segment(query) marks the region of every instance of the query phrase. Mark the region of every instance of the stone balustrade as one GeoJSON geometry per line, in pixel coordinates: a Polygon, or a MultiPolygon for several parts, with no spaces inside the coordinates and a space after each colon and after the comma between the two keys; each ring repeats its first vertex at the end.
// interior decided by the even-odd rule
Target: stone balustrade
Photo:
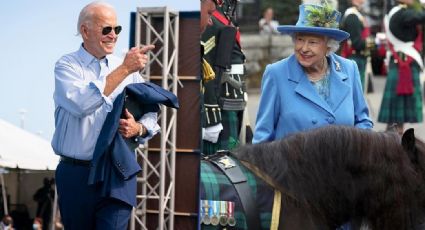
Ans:
{"type": "Polygon", "coordinates": [[[248,86],[251,87],[259,87],[259,86],[264,69],[266,65],[286,57],[293,53],[293,45],[291,37],[286,35],[270,35],[248,34],[241,34],[241,42],[243,51],[246,57],[246,67],[248,78],[248,86]]]}

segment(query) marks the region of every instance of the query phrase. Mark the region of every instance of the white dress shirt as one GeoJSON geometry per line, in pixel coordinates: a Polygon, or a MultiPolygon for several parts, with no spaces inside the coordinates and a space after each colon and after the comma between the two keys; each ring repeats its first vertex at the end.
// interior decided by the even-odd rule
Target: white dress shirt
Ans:
{"type": "MultiPolygon", "coordinates": [[[[115,99],[123,90],[128,84],[144,82],[143,78],[137,72],[127,76],[109,96],[105,96],[103,93],[106,82],[106,76],[121,64],[122,60],[112,55],[108,55],[104,58],[99,60],[89,53],[81,46],[78,51],[62,56],[57,62],[55,66],[55,90],[53,95],[55,104],[55,130],[52,142],[52,146],[56,154],[82,160],[92,160],[94,149],[100,132],[107,115],[113,108],[113,103],[115,99]]],[[[160,128],[157,123],[157,113],[147,113],[140,121],[146,128],[149,134],[144,140],[149,139],[158,132],[160,128]]]]}

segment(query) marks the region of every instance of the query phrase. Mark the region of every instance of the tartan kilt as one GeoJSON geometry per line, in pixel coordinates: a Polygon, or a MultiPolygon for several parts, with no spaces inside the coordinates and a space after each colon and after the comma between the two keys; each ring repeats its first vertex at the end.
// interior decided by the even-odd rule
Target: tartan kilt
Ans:
{"type": "Polygon", "coordinates": [[[217,143],[213,143],[205,140],[203,140],[203,155],[210,155],[215,153],[219,150],[231,150],[239,145],[239,134],[241,122],[240,118],[242,115],[243,111],[232,111],[222,110],[221,112],[223,129],[220,133],[217,143]]]}
{"type": "Polygon", "coordinates": [[[398,78],[398,67],[392,59],[390,63],[388,74],[384,91],[380,107],[378,118],[378,122],[387,123],[419,123],[423,120],[421,87],[419,73],[420,67],[415,63],[411,64],[412,73],[413,81],[414,91],[412,95],[403,95],[401,96],[397,95],[396,90],[398,78]]]}
{"type": "Polygon", "coordinates": [[[364,90],[365,82],[365,77],[366,65],[367,61],[366,57],[355,55],[351,56],[348,58],[356,62],[357,65],[359,70],[363,91],[367,90],[365,88],[364,90]]]}
{"type": "MultiPolygon", "coordinates": [[[[246,217],[243,211],[242,205],[238,195],[233,185],[226,175],[215,165],[209,161],[205,159],[201,160],[200,200],[231,201],[235,202],[234,216],[236,220],[236,224],[234,227],[217,225],[217,226],[201,224],[201,229],[209,230],[222,229],[226,229],[247,230],[246,217]]],[[[260,216],[259,218],[261,222],[261,229],[270,229],[274,195],[274,189],[263,181],[253,174],[238,161],[236,159],[232,158],[241,169],[248,181],[248,184],[251,190],[253,198],[256,203],[257,211],[260,216]]]]}

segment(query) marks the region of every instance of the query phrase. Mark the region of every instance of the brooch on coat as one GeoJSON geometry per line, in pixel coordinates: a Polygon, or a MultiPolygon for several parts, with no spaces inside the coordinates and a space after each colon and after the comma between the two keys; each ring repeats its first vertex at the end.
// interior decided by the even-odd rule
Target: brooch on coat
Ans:
{"type": "Polygon", "coordinates": [[[337,71],[341,71],[341,66],[339,62],[335,60],[334,62],[335,64],[335,70],[337,71]]]}

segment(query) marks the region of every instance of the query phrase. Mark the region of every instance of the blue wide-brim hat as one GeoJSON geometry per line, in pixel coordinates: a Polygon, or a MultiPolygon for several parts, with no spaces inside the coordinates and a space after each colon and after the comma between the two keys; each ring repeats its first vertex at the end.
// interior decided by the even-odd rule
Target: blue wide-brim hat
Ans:
{"type": "Polygon", "coordinates": [[[296,25],[286,25],[278,26],[277,30],[283,34],[304,33],[310,33],[323,35],[334,39],[340,42],[348,38],[350,35],[346,32],[339,29],[339,24],[341,17],[341,13],[338,11],[333,9],[328,5],[303,4],[299,6],[299,17],[296,25]]]}

